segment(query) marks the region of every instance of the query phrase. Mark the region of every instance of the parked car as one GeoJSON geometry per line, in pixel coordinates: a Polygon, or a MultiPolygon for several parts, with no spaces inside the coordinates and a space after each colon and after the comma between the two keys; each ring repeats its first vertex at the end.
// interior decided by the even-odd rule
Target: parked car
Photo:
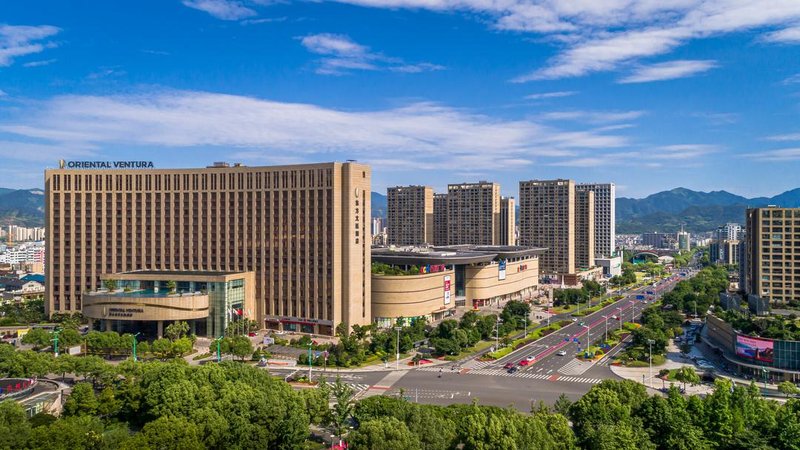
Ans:
{"type": "Polygon", "coordinates": [[[248,335],[250,337],[256,337],[257,335],[257,333],[255,332],[249,332],[248,335]]]}

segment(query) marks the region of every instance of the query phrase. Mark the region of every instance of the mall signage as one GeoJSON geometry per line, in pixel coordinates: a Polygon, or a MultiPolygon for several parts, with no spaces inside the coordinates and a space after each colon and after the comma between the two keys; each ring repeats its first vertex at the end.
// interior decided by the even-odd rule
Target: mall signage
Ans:
{"type": "Polygon", "coordinates": [[[154,168],[154,163],[151,161],[71,161],[59,160],[59,168],[64,169],[139,169],[154,168]]]}

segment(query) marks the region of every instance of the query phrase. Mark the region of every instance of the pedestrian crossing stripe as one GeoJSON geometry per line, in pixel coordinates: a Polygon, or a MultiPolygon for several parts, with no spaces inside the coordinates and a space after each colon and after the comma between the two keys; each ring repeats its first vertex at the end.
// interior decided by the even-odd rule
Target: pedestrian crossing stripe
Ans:
{"type": "Polygon", "coordinates": [[[578,383],[595,384],[600,383],[603,379],[595,378],[589,378],[576,376],[550,375],[538,373],[526,372],[518,372],[511,374],[505,370],[499,369],[474,369],[469,372],[470,374],[494,376],[504,376],[531,379],[546,380],[556,382],[565,382],[578,383]]]}

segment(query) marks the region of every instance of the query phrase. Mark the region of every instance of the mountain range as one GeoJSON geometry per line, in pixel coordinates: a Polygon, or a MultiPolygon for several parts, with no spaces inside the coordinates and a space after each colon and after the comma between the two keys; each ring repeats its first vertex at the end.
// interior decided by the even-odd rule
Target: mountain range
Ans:
{"type": "MultiPolygon", "coordinates": [[[[650,231],[675,232],[683,226],[686,230],[694,233],[710,231],[727,222],[743,223],[745,210],[748,207],[775,205],[786,207],[800,207],[800,188],[787,191],[772,197],[748,198],[724,191],[701,192],[683,188],[677,188],[656,193],[641,199],[621,197],[616,199],[616,225],[617,233],[640,233],[650,231]]],[[[0,225],[13,224],[27,226],[42,226],[44,222],[44,192],[40,189],[25,189],[19,190],[0,188],[0,225]]],[[[386,195],[372,191],[371,196],[373,217],[386,217],[387,205],[386,195]]]]}
{"type": "MultiPolygon", "coordinates": [[[[800,207],[800,188],[787,191],[773,197],[764,197],[748,198],[724,191],[702,192],[680,187],[665,191],[659,192],[641,199],[637,199],[621,197],[616,199],[616,232],[622,234],[636,234],[649,231],[676,232],[682,228],[693,233],[711,231],[728,222],[744,223],[744,215],[747,207],[774,205],[786,207],[800,207]]],[[[373,217],[385,217],[386,205],[386,196],[379,193],[372,192],[373,217]]]]}
{"type": "Polygon", "coordinates": [[[5,225],[17,225],[31,227],[44,225],[44,191],[41,189],[27,189],[17,190],[4,188],[0,188],[0,226],[5,225]]]}

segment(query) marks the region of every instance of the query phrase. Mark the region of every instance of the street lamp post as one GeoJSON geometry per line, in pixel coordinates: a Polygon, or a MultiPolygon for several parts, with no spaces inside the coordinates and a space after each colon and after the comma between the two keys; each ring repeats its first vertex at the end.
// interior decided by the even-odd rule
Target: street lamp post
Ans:
{"type": "Polygon", "coordinates": [[[496,342],[495,351],[499,350],[499,326],[501,322],[502,324],[502,319],[501,319],[498,317],[496,321],[496,342]]]}
{"type": "Polygon", "coordinates": [[[54,330],[53,334],[54,336],[55,337],[51,340],[54,342],[54,356],[57,357],[59,356],[58,347],[58,337],[61,330],[54,330]]]}
{"type": "Polygon", "coordinates": [[[133,359],[134,363],[137,362],[137,349],[136,351],[137,345],[137,337],[142,333],[138,332],[132,336],[132,349],[133,359]]]}
{"type": "Polygon", "coordinates": [[[589,325],[583,325],[583,327],[587,329],[587,339],[586,350],[586,354],[588,354],[591,340],[590,339],[590,331],[591,329],[589,325]]]}
{"type": "Polygon", "coordinates": [[[217,357],[217,361],[218,363],[221,362],[221,349],[220,347],[223,336],[221,336],[213,340],[216,342],[217,346],[217,351],[216,349],[217,357]]]}
{"type": "Polygon", "coordinates": [[[399,345],[399,337],[402,327],[396,326],[394,328],[397,333],[396,338],[396,370],[399,370],[399,360],[400,356],[399,345]]]}
{"type": "Polygon", "coordinates": [[[618,310],[619,314],[618,316],[619,326],[620,331],[622,331],[622,322],[623,324],[622,315],[622,307],[617,307],[616,309],[618,310]]]}
{"type": "Polygon", "coordinates": [[[604,319],[605,328],[604,339],[604,343],[608,341],[607,335],[608,329],[608,316],[606,315],[602,315],[602,316],[604,319]]]}
{"type": "Polygon", "coordinates": [[[655,341],[651,339],[648,339],[647,341],[649,345],[649,380],[652,381],[652,345],[653,345],[655,341]]]}
{"type": "Polygon", "coordinates": [[[524,338],[527,338],[527,324],[528,318],[526,317],[524,317],[524,327],[525,325],[524,334],[524,338]]]}
{"type": "Polygon", "coordinates": [[[308,377],[309,383],[311,382],[312,374],[312,358],[311,356],[312,344],[310,341],[308,344],[308,352],[307,357],[309,365],[309,370],[308,377]]]}

